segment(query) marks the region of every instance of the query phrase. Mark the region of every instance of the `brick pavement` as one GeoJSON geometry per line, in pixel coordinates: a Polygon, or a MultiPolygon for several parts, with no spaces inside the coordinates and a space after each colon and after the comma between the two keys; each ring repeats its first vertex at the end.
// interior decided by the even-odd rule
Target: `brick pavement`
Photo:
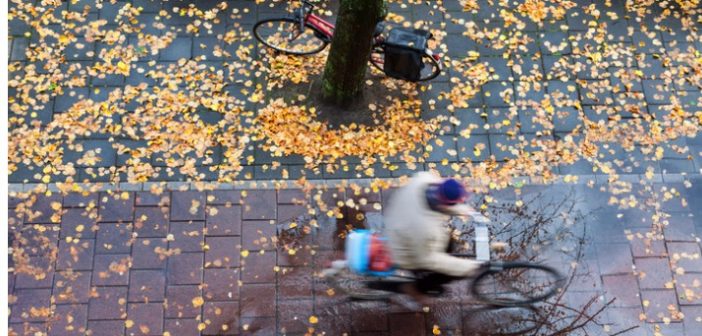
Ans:
{"type": "MultiPolygon", "coordinates": [[[[608,120],[607,110],[625,119],[633,117],[632,106],[658,118],[670,113],[671,96],[679,98],[682,105],[692,112],[699,111],[701,94],[698,84],[676,79],[673,67],[681,63],[675,59],[676,51],[691,47],[698,51],[702,42],[679,31],[680,22],[668,17],[657,24],[653,18],[657,11],[642,20],[625,11],[624,0],[609,1],[607,7],[600,1],[576,0],[577,7],[568,11],[564,20],[548,21],[541,27],[528,20],[524,30],[533,40],[504,59],[504,49],[495,49],[461,35],[466,29],[464,22],[476,22],[487,28],[504,27],[504,20],[486,0],[478,0],[481,10],[474,13],[463,11],[458,1],[444,1],[445,13],[434,7],[434,2],[406,5],[390,4],[390,12],[402,16],[409,22],[447,32],[441,52],[456,60],[464,59],[468,52],[480,52],[479,60],[488,64],[493,76],[468,103],[470,107],[450,113],[446,110],[447,100],[440,97],[452,88],[451,77],[461,80],[452,68],[420,90],[424,118],[443,116],[456,119],[445,123],[441,134],[436,134],[442,142],[418,151],[419,162],[414,170],[434,168],[453,175],[451,164],[458,162],[483,162],[494,156],[498,163],[514,156],[511,148],[520,136],[530,139],[561,139],[583,124],[585,116],[592,121],[608,120]],[[553,125],[534,122],[535,110],[530,104],[546,97],[558,97],[571,100],[572,104],[564,104],[552,118],[553,125]],[[606,49],[622,49],[618,55],[607,55],[607,65],[595,68],[584,51],[606,49]],[[591,24],[608,25],[600,42],[589,29],[591,24]],[[602,13],[601,18],[583,14],[583,8],[594,3],[602,13]],[[470,124],[475,125],[470,139],[458,134],[470,124]],[[534,75],[544,85],[538,88],[528,85],[534,75]],[[508,122],[520,126],[515,134],[501,123],[508,122]],[[478,152],[473,149],[481,142],[486,147],[478,152]],[[501,98],[505,92],[511,92],[508,102],[501,98]],[[563,67],[580,63],[582,67],[575,69],[563,67]]],[[[197,1],[198,8],[210,9],[220,2],[227,3],[227,10],[218,14],[219,22],[209,22],[211,34],[202,28],[200,34],[185,32],[185,27],[197,18],[172,13],[175,7],[184,8],[186,3],[175,1],[134,0],[103,3],[102,9],[91,5],[89,19],[105,19],[112,25],[121,6],[129,2],[144,9],[137,19],[144,25],[143,32],[161,35],[170,30],[178,35],[169,46],[155,55],[141,56],[135,64],[143,73],[134,71],[127,77],[117,74],[102,76],[85,75],[86,85],[69,88],[52,99],[33,116],[21,116],[27,125],[33,119],[45,125],[81,99],[104,99],[108,92],[141,83],[155,84],[155,80],[145,76],[150,70],[174,64],[178,60],[208,56],[199,63],[225,71],[237,61],[234,49],[240,45],[252,46],[251,53],[255,56],[259,49],[251,39],[229,45],[216,38],[217,34],[236,29],[250,31],[257,20],[283,14],[281,2],[269,2],[257,6],[253,0],[197,1]],[[232,49],[229,56],[213,52],[214,45],[232,49]],[[156,19],[161,9],[170,15],[156,19]],[[152,26],[160,20],[166,27],[152,26]]],[[[332,173],[305,169],[303,158],[296,155],[274,158],[256,140],[243,153],[241,179],[296,179],[304,174],[309,178],[352,178],[363,175],[358,169],[358,158],[349,157],[349,169],[332,173]],[[273,161],[280,163],[280,167],[272,169],[273,161]]],[[[663,145],[665,151],[663,159],[645,162],[658,172],[677,173],[699,172],[702,167],[702,139],[682,137],[663,145]]],[[[99,150],[100,161],[95,167],[127,167],[127,154],[118,153],[105,135],[99,132],[86,135],[75,142],[88,150],[99,150]]],[[[65,65],[89,65],[99,60],[99,51],[108,47],[103,42],[88,42],[80,31],[65,54],[65,65]],[[84,49],[73,48],[80,43],[84,49]]],[[[37,38],[24,36],[31,28],[16,18],[9,23],[11,62],[24,66],[32,64],[24,52],[37,38]]],[[[613,152],[602,157],[606,161],[622,161],[624,165],[614,167],[616,171],[642,174],[645,168],[641,163],[641,151],[630,152],[615,146],[613,152]]],[[[219,145],[211,148],[207,158],[197,158],[196,167],[205,180],[217,179],[211,168],[222,162],[224,149],[219,145]]],[[[167,175],[162,155],[154,155],[149,159],[157,172],[153,180],[180,181],[188,178],[176,169],[167,175]]],[[[37,183],[42,176],[34,169],[22,165],[9,178],[12,183],[37,183]]],[[[373,166],[376,177],[400,176],[409,173],[404,161],[396,158],[389,161],[402,169],[392,170],[380,165],[373,166]]],[[[103,181],[115,177],[110,174],[99,177],[91,167],[77,164],[75,177],[79,180],[103,181]]],[[[245,78],[229,83],[227,90],[254,111],[261,107],[247,101],[243,91],[245,78]]],[[[556,168],[559,174],[596,174],[588,162],[577,163],[556,168]]],[[[80,11],[91,1],[67,1],[62,4],[61,10],[80,11]]],[[[198,111],[202,120],[212,125],[223,118],[217,113],[198,111]]],[[[130,148],[143,147],[146,141],[118,138],[113,140],[130,148]]],[[[64,162],[75,162],[81,154],[66,148],[64,162]]],[[[335,12],[337,1],[323,1],[335,12]]],[[[9,76],[22,76],[21,66],[9,76]]],[[[135,33],[125,33],[128,38],[136,40],[135,33]]],[[[506,8],[513,10],[517,3],[508,3],[506,8]]],[[[16,89],[10,86],[10,96],[16,95],[16,89]]],[[[261,85],[262,78],[250,78],[261,85]]],[[[516,28],[503,29],[506,35],[516,28]]],[[[119,172],[122,183],[127,176],[119,172]]],[[[53,179],[66,178],[60,174],[53,179]]]]}
{"type": "MultiPolygon", "coordinates": [[[[323,282],[315,280],[315,274],[343,254],[340,233],[349,226],[359,226],[355,210],[348,208],[341,223],[324,215],[317,218],[318,229],[307,235],[290,229],[292,221],[303,227],[310,223],[306,208],[298,203],[305,195],[296,189],[262,190],[175,191],[156,196],[146,192],[39,198],[34,207],[46,210],[46,202],[62,205],[61,216],[11,216],[11,245],[17,254],[11,265],[9,294],[11,298],[9,322],[14,335],[29,335],[34,330],[54,335],[148,335],[303,334],[313,327],[316,334],[387,335],[430,334],[436,324],[445,335],[487,332],[480,323],[475,324],[476,311],[463,282],[452,285],[449,297],[436,301],[428,312],[413,312],[393,302],[354,302],[330,291],[323,282]]],[[[521,193],[525,200],[541,195],[560,195],[570,191],[589,200],[579,205],[587,210],[602,207],[570,231],[575,232],[584,226],[588,232],[584,253],[564,301],[576,308],[584,307],[590,298],[596,298],[594,307],[615,299],[594,324],[587,327],[591,335],[606,335],[635,327],[626,335],[651,335],[658,330],[669,331],[663,335],[695,335],[702,312],[702,266],[699,236],[702,232],[699,208],[673,212],[662,238],[644,234],[651,221],[647,213],[631,210],[617,210],[606,206],[606,198],[587,186],[526,186],[521,193]]],[[[330,190],[319,195],[327,205],[352,199],[359,205],[361,197],[369,201],[361,210],[376,212],[374,202],[385,203],[391,196],[391,192],[357,194],[330,190]]],[[[555,252],[542,251],[546,263],[567,265],[571,262],[561,250],[568,250],[569,243],[562,241],[555,252]]],[[[492,193],[498,201],[515,199],[512,190],[492,193]]],[[[698,187],[679,190],[692,200],[699,196],[698,187]]]]}

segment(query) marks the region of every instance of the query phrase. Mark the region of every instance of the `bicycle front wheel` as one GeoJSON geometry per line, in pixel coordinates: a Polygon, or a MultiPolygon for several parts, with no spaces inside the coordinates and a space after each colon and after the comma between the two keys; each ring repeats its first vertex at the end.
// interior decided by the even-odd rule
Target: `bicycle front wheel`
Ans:
{"type": "Polygon", "coordinates": [[[300,24],[298,20],[290,18],[275,18],[259,21],[254,27],[254,35],[258,41],[270,48],[274,49],[281,52],[297,55],[307,55],[317,53],[324,49],[328,43],[323,37],[323,35],[306,23],[301,32],[300,28],[300,24]]]}
{"type": "Polygon", "coordinates": [[[477,276],[472,284],[471,292],[478,299],[487,304],[498,306],[519,306],[531,304],[545,300],[552,296],[562,287],[564,279],[560,273],[554,269],[547,266],[526,262],[493,262],[485,271],[477,276]]]}
{"type": "MultiPolygon", "coordinates": [[[[428,52],[422,55],[422,62],[424,66],[420,72],[420,77],[418,81],[425,81],[430,80],[436,78],[440,74],[442,69],[441,65],[437,59],[431,54],[428,52]]],[[[377,46],[372,49],[370,57],[370,61],[373,66],[385,74],[384,66],[385,62],[385,52],[383,48],[379,46],[377,46]]]]}

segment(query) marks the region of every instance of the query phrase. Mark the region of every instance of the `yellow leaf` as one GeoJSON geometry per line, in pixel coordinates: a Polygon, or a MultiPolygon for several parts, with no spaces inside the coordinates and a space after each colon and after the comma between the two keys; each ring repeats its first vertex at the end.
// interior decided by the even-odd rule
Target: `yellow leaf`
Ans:
{"type": "Polygon", "coordinates": [[[126,320],[125,323],[126,328],[130,328],[133,327],[134,323],[132,320],[126,320]]]}
{"type": "Polygon", "coordinates": [[[245,258],[249,255],[249,251],[247,250],[242,250],[241,252],[241,256],[245,258]]]}
{"type": "Polygon", "coordinates": [[[309,321],[311,324],[315,324],[318,323],[318,319],[315,315],[309,317],[309,321]]]}
{"type": "Polygon", "coordinates": [[[432,334],[435,335],[441,335],[441,333],[440,329],[438,325],[434,325],[432,330],[432,334]]]}
{"type": "Polygon", "coordinates": [[[204,331],[202,330],[206,329],[206,324],[204,323],[199,323],[198,326],[198,330],[200,331],[204,331]]]}
{"type": "Polygon", "coordinates": [[[192,299],[192,303],[195,308],[202,306],[204,303],[204,299],[201,297],[196,297],[192,299]]]}
{"type": "Polygon", "coordinates": [[[129,65],[123,62],[124,61],[119,61],[117,64],[117,68],[119,71],[120,72],[125,74],[129,74],[129,65]]]}

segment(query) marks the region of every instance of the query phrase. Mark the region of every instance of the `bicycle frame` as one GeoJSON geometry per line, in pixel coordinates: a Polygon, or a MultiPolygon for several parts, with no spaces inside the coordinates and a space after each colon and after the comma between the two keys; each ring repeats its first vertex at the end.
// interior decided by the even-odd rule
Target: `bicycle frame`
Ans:
{"type": "Polygon", "coordinates": [[[312,26],[319,32],[324,35],[330,40],[333,36],[335,25],[327,21],[313,13],[309,12],[305,17],[305,22],[312,26]]]}

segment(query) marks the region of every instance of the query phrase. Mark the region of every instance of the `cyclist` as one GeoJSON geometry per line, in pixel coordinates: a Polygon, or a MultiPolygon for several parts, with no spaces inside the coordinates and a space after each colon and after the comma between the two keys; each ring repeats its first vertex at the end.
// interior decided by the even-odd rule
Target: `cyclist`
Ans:
{"type": "Polygon", "coordinates": [[[483,262],[452,256],[447,252],[451,236],[447,225],[450,215],[469,216],[476,211],[464,202],[468,194],[461,182],[454,179],[445,179],[427,172],[421,172],[413,176],[409,183],[396,191],[389,203],[385,217],[386,232],[393,261],[401,268],[413,271],[417,277],[417,281],[403,285],[401,290],[419,303],[425,304],[426,295],[440,295],[443,291],[443,285],[453,280],[468,277],[475,274],[483,262]]]}

